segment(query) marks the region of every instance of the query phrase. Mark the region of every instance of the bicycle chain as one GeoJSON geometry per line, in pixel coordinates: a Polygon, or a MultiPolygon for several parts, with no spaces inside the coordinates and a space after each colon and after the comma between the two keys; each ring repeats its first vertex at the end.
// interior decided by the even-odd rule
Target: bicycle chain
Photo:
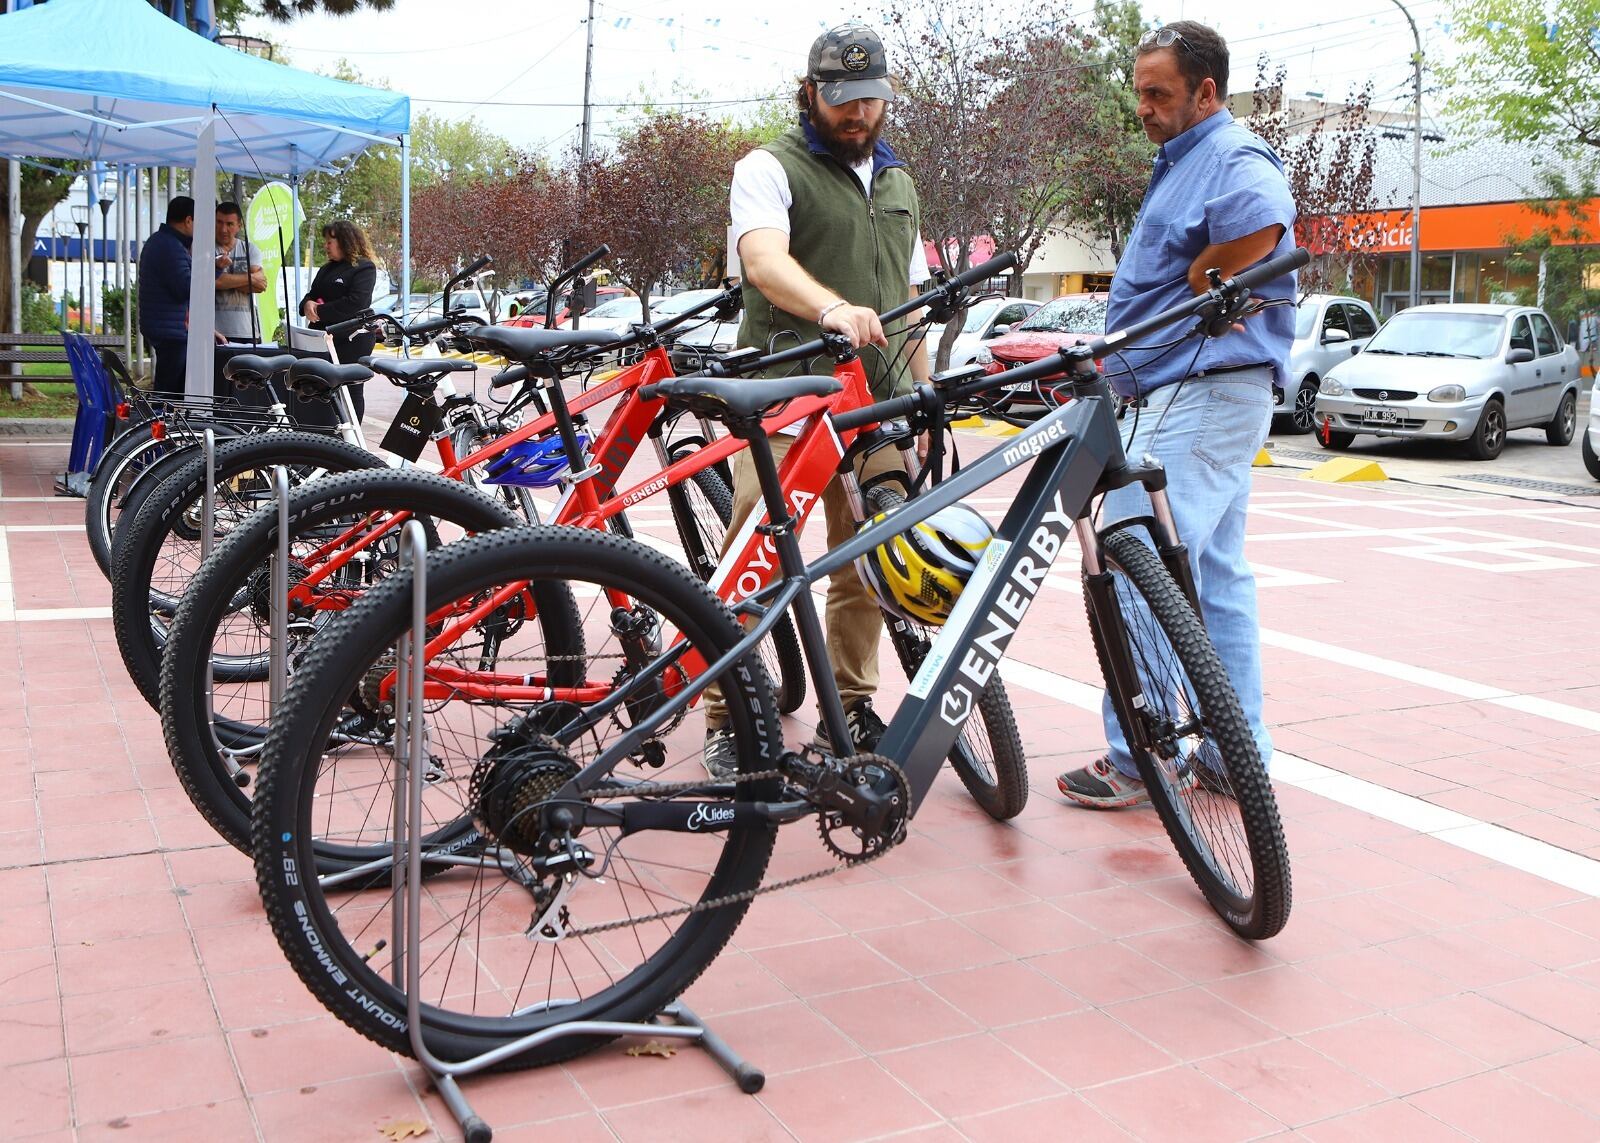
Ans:
{"type": "MultiPolygon", "coordinates": [[[[789,888],[835,874],[842,870],[870,864],[894,848],[892,844],[874,854],[852,859],[842,859],[833,866],[774,882],[762,884],[750,889],[646,915],[566,931],[566,937],[587,937],[654,921],[695,914],[750,901],[763,894],[789,888]]],[[[594,801],[606,796],[691,792],[703,788],[705,782],[654,783],[632,786],[623,791],[603,791],[586,793],[583,799],[594,801]]],[[[735,783],[784,779],[780,770],[771,770],[733,776],[735,783]]],[[[905,779],[899,767],[886,758],[880,763],[892,768],[903,784],[905,779]]]]}

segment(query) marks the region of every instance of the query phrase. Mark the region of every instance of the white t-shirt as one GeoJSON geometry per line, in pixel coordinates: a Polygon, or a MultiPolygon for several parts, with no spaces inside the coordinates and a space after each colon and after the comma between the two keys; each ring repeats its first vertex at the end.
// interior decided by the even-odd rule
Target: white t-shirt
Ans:
{"type": "MultiPolygon", "coordinates": [[[[731,240],[735,249],[744,234],[757,229],[776,229],[786,234],[790,233],[788,212],[794,200],[786,173],[777,157],[769,151],[757,149],[735,164],[730,192],[731,240]]],[[[923,240],[919,233],[914,244],[909,267],[908,286],[920,285],[930,277],[923,240]]],[[[874,161],[870,158],[851,169],[870,198],[874,161]]]]}

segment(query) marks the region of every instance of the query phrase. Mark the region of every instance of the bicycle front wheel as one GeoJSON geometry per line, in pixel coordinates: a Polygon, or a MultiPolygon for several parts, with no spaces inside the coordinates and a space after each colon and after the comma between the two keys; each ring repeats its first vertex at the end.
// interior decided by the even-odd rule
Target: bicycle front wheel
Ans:
{"type": "Polygon", "coordinates": [[[1241,937],[1260,940],[1278,934],[1288,919],[1292,894],[1288,855],[1277,805],[1257,747],[1228,676],[1200,620],[1152,548],[1129,530],[1117,529],[1103,536],[1103,549],[1115,616],[1097,614],[1093,586],[1086,593],[1091,631],[1108,687],[1117,695],[1106,630],[1123,631],[1118,659],[1136,671],[1140,694],[1115,696],[1113,704],[1130,745],[1143,738],[1151,748],[1132,752],[1157,811],[1182,860],[1209,903],[1241,937]]]}
{"type": "MultiPolygon", "coordinates": [[[[747,807],[779,796],[780,783],[760,776],[773,769],[782,744],[768,685],[752,654],[721,676],[744,783],[711,783],[704,774],[702,728],[694,717],[671,721],[589,790],[589,799],[620,813],[571,826],[573,801],[557,799],[560,791],[684,678],[671,664],[648,668],[680,635],[703,660],[715,661],[743,636],[727,608],[681,564],[597,530],[541,527],[505,530],[465,540],[429,555],[427,613],[443,626],[426,664],[424,825],[470,817],[480,833],[478,846],[425,845],[424,863],[438,870],[423,884],[422,946],[401,953],[391,945],[397,899],[386,873],[334,882],[311,875],[319,858],[347,845],[371,854],[392,840],[395,760],[392,747],[350,742],[339,734],[344,695],[392,686],[396,640],[411,622],[412,576],[398,573],[364,595],[311,647],[268,737],[251,823],[258,883],[278,943],[308,988],[344,1022],[393,1051],[411,1055],[405,983],[396,956],[418,969],[422,1032],[432,1053],[456,1061],[568,1020],[648,1020],[689,986],[723,948],[763,879],[776,829],[747,807]],[[517,620],[516,602],[539,588],[569,589],[583,611],[578,686],[550,685],[575,657],[517,620]],[[620,809],[642,804],[652,813],[691,813],[711,827],[624,829],[620,809]],[[587,709],[625,687],[627,703],[591,719],[587,709]],[[498,662],[485,668],[479,652],[491,627],[499,640],[498,662]]],[[[553,1040],[505,1061],[508,1068],[553,1062],[598,1046],[604,1037],[553,1040]]]]}

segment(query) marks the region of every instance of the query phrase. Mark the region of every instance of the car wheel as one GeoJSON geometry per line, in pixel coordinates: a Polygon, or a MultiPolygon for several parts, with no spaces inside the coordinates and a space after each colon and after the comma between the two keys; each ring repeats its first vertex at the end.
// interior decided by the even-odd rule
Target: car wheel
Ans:
{"type": "Polygon", "coordinates": [[[1545,428],[1548,444],[1559,447],[1564,447],[1570,444],[1575,434],[1577,418],[1576,408],[1577,404],[1576,393],[1570,390],[1564,394],[1552,419],[1545,428]]]}
{"type": "Polygon", "coordinates": [[[1316,418],[1315,403],[1320,390],[1320,382],[1314,375],[1308,375],[1302,381],[1296,393],[1290,415],[1291,431],[1296,434],[1310,433],[1316,426],[1316,418]]]}
{"type": "Polygon", "coordinates": [[[1352,445],[1356,435],[1352,432],[1330,430],[1323,432],[1318,431],[1317,438],[1318,442],[1323,448],[1333,450],[1340,450],[1348,448],[1352,445]]]}
{"type": "Polygon", "coordinates": [[[1600,480],[1600,456],[1597,455],[1592,432],[1586,431],[1582,444],[1583,461],[1590,475],[1596,480],[1600,480]]]}
{"type": "Polygon", "coordinates": [[[1502,453],[1506,439],[1506,422],[1503,404],[1498,400],[1490,400],[1484,407],[1477,426],[1469,441],[1470,454],[1474,459],[1484,461],[1496,459],[1502,453]]]}

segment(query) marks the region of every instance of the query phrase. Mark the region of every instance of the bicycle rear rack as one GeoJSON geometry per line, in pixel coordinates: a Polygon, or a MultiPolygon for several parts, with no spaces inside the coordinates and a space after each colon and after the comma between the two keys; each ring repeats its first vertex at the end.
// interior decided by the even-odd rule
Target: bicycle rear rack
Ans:
{"type": "MultiPolygon", "coordinates": [[[[470,1143],[489,1143],[493,1128],[475,1113],[458,1084],[460,1079],[547,1043],[572,1036],[639,1036],[683,1041],[704,1048],[747,1095],[761,1091],[766,1075],[745,1061],[680,1000],[666,1007],[659,1015],[667,1021],[642,1023],[578,1020],[557,1024],[466,1060],[455,1062],[440,1061],[429,1049],[424,1030],[420,1000],[423,833],[422,798],[426,752],[421,719],[412,714],[424,709],[425,670],[415,669],[413,649],[427,646],[426,537],[420,521],[412,520],[404,525],[401,540],[401,565],[413,568],[411,627],[397,642],[397,674],[395,695],[393,868],[396,874],[391,937],[396,952],[390,967],[392,983],[406,994],[408,1032],[415,1057],[422,1065],[470,1143]]],[[[526,1013],[578,1002],[555,1000],[521,1010],[526,1013]]]]}

